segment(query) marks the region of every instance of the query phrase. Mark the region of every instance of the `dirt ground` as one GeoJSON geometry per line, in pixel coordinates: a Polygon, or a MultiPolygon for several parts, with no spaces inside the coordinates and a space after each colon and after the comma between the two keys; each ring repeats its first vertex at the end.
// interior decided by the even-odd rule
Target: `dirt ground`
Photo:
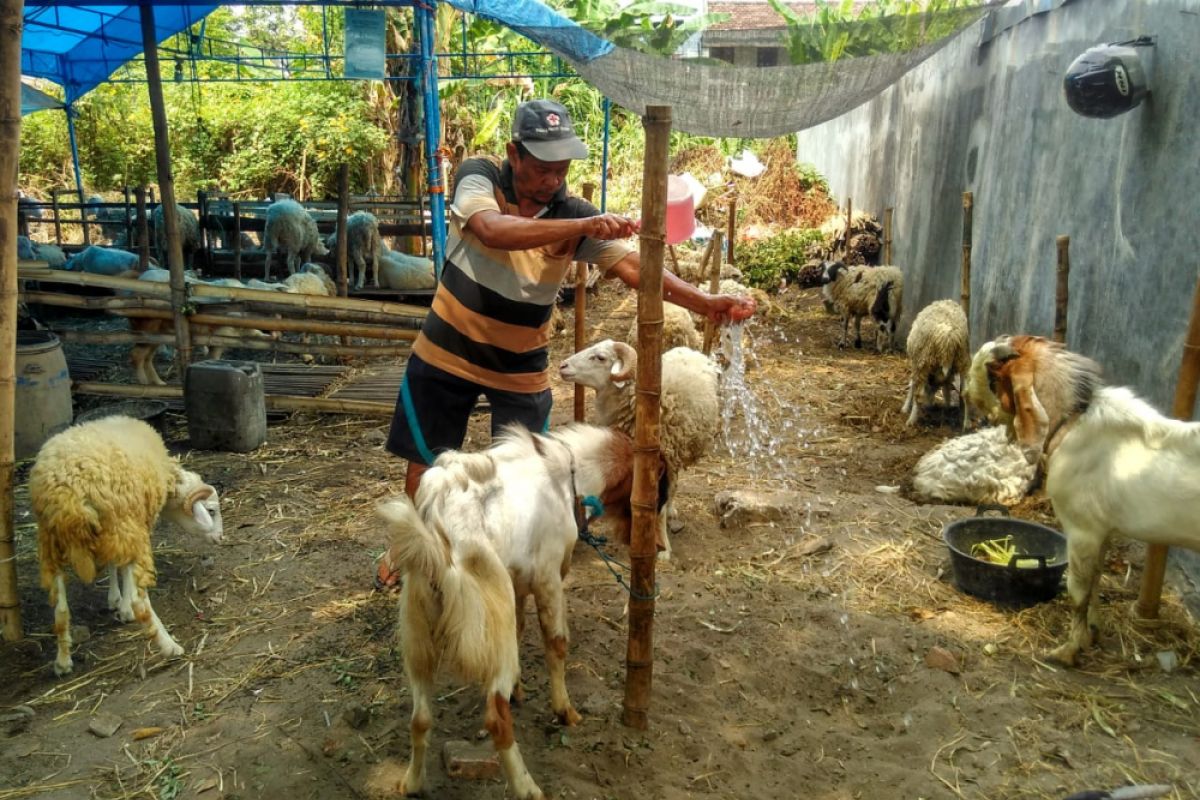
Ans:
{"type": "MultiPolygon", "coordinates": [[[[721,447],[681,481],[679,506],[686,526],[673,537],[676,558],[659,566],[651,727],[644,732],[621,725],[626,640],[625,595],[592,550],[578,546],[569,580],[569,689],[585,720],[569,730],[553,722],[536,622],[527,625],[521,651],[527,701],[515,711],[517,737],[534,778],[551,797],[608,800],[656,798],[1063,798],[1071,792],[1140,783],[1171,784],[1170,798],[1200,798],[1200,634],[1177,597],[1168,591],[1160,624],[1135,626],[1128,613],[1140,579],[1138,547],[1116,548],[1103,582],[1103,634],[1077,670],[1050,666],[1040,655],[1066,631],[1066,598],[1019,612],[1002,611],[958,593],[950,581],[941,525],[973,513],[962,507],[917,505],[883,487],[901,486],[917,458],[954,429],[935,416],[919,429],[906,429],[899,411],[905,378],[903,357],[834,348],[836,326],[811,290],[791,295],[751,327],[749,384],[758,398],[762,427],[778,439],[771,452],[731,457],[721,447]],[[716,492],[744,488],[795,491],[803,508],[792,523],[722,528],[713,507],[716,492]],[[1169,650],[1179,664],[1167,674],[1156,655],[1169,650]]],[[[222,489],[226,541],[213,548],[162,527],[156,543],[155,609],[187,654],[168,663],[106,610],[104,588],[73,585],[69,594],[77,635],[74,675],[55,679],[50,611],[40,587],[23,474],[17,492],[21,608],[29,638],[0,650],[0,798],[388,798],[408,756],[410,704],[394,636],[395,597],[371,590],[372,560],[384,546],[371,509],[377,500],[401,491],[401,462],[382,451],[386,420],[300,414],[270,427],[268,444],[247,456],[190,451],[181,419],[174,422],[172,442],[186,464],[222,489]],[[122,725],[107,739],[88,731],[97,715],[115,715],[122,725]]],[[[449,777],[441,762],[441,743],[464,739],[483,746],[481,692],[444,676],[437,696],[428,796],[450,800],[503,798],[504,782],[449,777]]],[[[620,336],[630,320],[603,314],[617,305],[616,288],[603,285],[591,333],[620,336]]],[[[1033,497],[1016,510],[1020,516],[1052,522],[1048,503],[1033,497]]],[[[570,389],[557,386],[556,423],[570,415],[570,389]]],[[[468,448],[487,444],[482,418],[475,420],[468,448]]]]}

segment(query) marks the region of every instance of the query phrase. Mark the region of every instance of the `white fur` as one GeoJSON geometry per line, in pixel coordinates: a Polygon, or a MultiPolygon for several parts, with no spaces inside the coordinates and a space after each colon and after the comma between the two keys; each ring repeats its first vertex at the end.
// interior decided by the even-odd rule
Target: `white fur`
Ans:
{"type": "Polygon", "coordinates": [[[911,426],[916,423],[922,405],[930,404],[936,391],[941,390],[944,404],[950,405],[952,392],[957,391],[963,429],[967,426],[968,418],[963,397],[963,385],[970,363],[968,320],[961,306],[953,300],[939,300],[930,304],[919,312],[909,332],[906,347],[910,368],[910,376],[902,413],[909,413],[906,424],[911,426]]]}
{"type": "Polygon", "coordinates": [[[265,254],[264,281],[269,280],[273,255],[278,250],[284,250],[289,275],[295,274],[300,265],[317,255],[327,255],[328,251],[320,239],[316,223],[300,203],[289,199],[275,201],[267,208],[263,244],[265,254]]]}
{"type": "Polygon", "coordinates": [[[1007,431],[1002,427],[987,427],[982,430],[947,440],[925,454],[914,468],[913,487],[917,499],[926,502],[977,504],[985,503],[1016,504],[1027,494],[1035,478],[1036,466],[1027,462],[1020,448],[1009,441],[1007,431]]]}

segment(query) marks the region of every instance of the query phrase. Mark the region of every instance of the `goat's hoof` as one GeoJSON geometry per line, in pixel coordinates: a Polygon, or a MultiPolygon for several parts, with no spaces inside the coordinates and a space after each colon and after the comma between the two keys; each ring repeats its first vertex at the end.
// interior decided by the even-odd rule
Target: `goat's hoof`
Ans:
{"type": "Polygon", "coordinates": [[[1060,664],[1066,667],[1072,667],[1076,666],[1079,648],[1069,643],[1066,643],[1046,653],[1045,658],[1049,661],[1060,664]]]}
{"type": "Polygon", "coordinates": [[[133,622],[135,620],[135,616],[131,608],[124,608],[118,607],[115,609],[118,620],[123,623],[133,622]]]}
{"type": "Polygon", "coordinates": [[[559,722],[564,726],[573,727],[579,724],[583,718],[581,714],[572,706],[568,705],[565,711],[556,711],[556,716],[559,722]]]}
{"type": "Polygon", "coordinates": [[[63,677],[72,673],[73,669],[73,660],[69,656],[66,660],[61,662],[57,660],[55,661],[53,666],[54,672],[57,677],[63,677]]]}

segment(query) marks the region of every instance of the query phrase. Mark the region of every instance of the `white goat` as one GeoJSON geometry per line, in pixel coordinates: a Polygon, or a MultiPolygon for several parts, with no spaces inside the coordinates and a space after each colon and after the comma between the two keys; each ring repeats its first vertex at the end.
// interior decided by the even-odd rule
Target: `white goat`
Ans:
{"type": "Polygon", "coordinates": [[[491,735],[512,794],[525,800],[544,797],[525,766],[514,736],[510,697],[520,692],[518,646],[526,597],[534,595],[550,679],[551,707],[560,721],[572,726],[582,719],[569,700],[565,680],[568,632],[563,584],[577,536],[575,510],[580,499],[594,495],[622,520],[627,520],[632,474],[632,441],[620,431],[576,424],[546,435],[535,435],[520,426],[510,426],[487,452],[471,454],[452,451],[440,455],[422,479],[414,505],[404,496],[381,505],[378,511],[390,529],[392,559],[405,573],[399,606],[400,637],[413,704],[411,721],[412,755],[400,793],[417,794],[425,788],[425,764],[437,666],[446,665],[466,681],[482,684],[485,694],[485,727],[491,735]]]}
{"type": "Polygon", "coordinates": [[[49,590],[58,645],[54,669],[59,676],[72,672],[70,617],[64,578],[68,566],[86,583],[93,582],[98,567],[107,566],[109,576],[108,601],[123,622],[139,620],[164,657],[178,656],[184,651],[167,632],[151,606],[146,590],[156,582],[150,537],[160,513],[190,534],[202,534],[213,543],[221,541],[223,528],[217,491],[194,473],[182,469],[168,454],[159,434],[142,421],[116,415],[72,427],[50,438],[42,447],[30,473],[29,486],[32,509],[38,524],[38,548],[42,585],[49,590]]]}
{"type": "Polygon", "coordinates": [[[826,262],[821,282],[829,287],[828,296],[841,311],[843,331],[838,347],[847,346],[849,321],[854,318],[856,331],[855,348],[862,347],[861,322],[863,317],[870,316],[876,324],[876,350],[882,354],[885,344],[889,351],[893,350],[897,323],[902,311],[903,275],[899,268],[892,266],[869,267],[861,266],[847,267],[840,262],[826,262]]]}
{"type": "Polygon", "coordinates": [[[1125,387],[1100,387],[1096,363],[1039,337],[1021,336],[997,340],[975,357],[986,374],[986,386],[975,380],[968,388],[968,399],[986,408],[993,398],[1028,456],[1043,455],[1047,462],[1045,487],[1068,540],[1068,585],[1073,617],[1066,641],[1049,654],[1055,660],[1072,666],[1081,650],[1090,646],[1098,619],[1097,602],[1100,575],[1108,543],[1115,534],[1150,543],[1200,550],[1200,423],[1168,419],[1125,387]]]}
{"type": "Polygon", "coordinates": [[[269,280],[273,255],[278,250],[284,250],[289,275],[294,274],[300,265],[319,255],[327,255],[328,251],[321,240],[316,223],[301,204],[291,199],[282,199],[267,207],[263,244],[265,254],[264,281],[269,280]]]}
{"type": "MultiPolygon", "coordinates": [[[[660,445],[666,465],[668,490],[666,512],[659,515],[659,532],[662,559],[670,559],[667,519],[671,512],[679,474],[710,452],[720,432],[719,367],[700,352],[677,346],[662,355],[660,445]]],[[[596,415],[599,424],[613,426],[633,436],[636,399],[634,381],[637,358],[636,350],[623,342],[604,340],[580,351],[561,363],[560,375],[564,380],[596,389],[596,415]]]]}
{"type": "Polygon", "coordinates": [[[939,300],[928,305],[919,312],[909,332],[906,349],[910,367],[910,376],[906,398],[902,407],[902,413],[909,413],[906,425],[913,426],[918,418],[921,406],[931,403],[936,391],[941,390],[944,405],[950,406],[952,393],[957,391],[963,430],[967,427],[968,417],[963,396],[963,386],[970,364],[968,321],[962,307],[953,300],[939,300]]]}

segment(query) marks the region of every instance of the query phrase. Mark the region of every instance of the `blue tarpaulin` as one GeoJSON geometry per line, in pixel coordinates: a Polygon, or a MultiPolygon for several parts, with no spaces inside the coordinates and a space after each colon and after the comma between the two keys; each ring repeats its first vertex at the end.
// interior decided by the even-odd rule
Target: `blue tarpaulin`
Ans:
{"type": "Polygon", "coordinates": [[[43,110],[66,108],[64,102],[22,82],[21,87],[21,116],[43,110]]]}
{"type": "MultiPolygon", "coordinates": [[[[63,86],[68,105],[105,81],[118,68],[143,52],[139,5],[84,5],[78,0],[32,0],[25,5],[22,45],[22,74],[48,79],[63,86]]],[[[494,20],[571,59],[586,63],[612,50],[612,45],[591,33],[536,0],[446,0],[452,7],[494,20]]],[[[200,21],[220,5],[182,0],[160,4],[150,0],[155,15],[156,41],[161,42],[200,21]]],[[[384,0],[375,5],[410,6],[414,0],[384,0]]],[[[281,5],[286,3],[251,0],[251,4],[281,5]]],[[[331,0],[327,5],[342,5],[331,0]]]]}

